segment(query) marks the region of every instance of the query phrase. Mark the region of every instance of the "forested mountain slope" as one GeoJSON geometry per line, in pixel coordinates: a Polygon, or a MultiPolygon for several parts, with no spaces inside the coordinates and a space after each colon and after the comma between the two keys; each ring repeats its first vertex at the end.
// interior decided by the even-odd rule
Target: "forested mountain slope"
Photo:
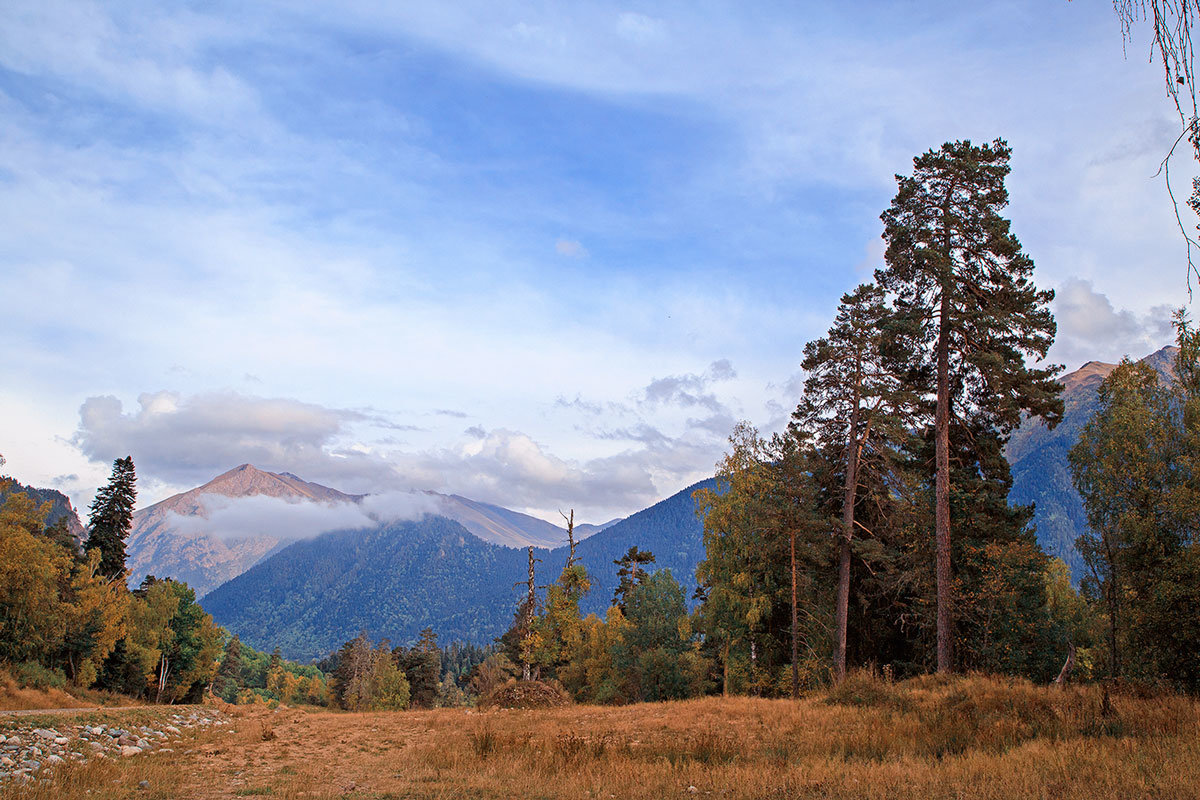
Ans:
{"type": "MultiPolygon", "coordinates": [[[[201,602],[217,622],[259,649],[279,647],[287,657],[306,660],[324,655],[364,629],[372,638],[388,637],[395,644],[413,641],[423,627],[432,626],[442,640],[487,643],[505,631],[512,620],[521,591],[513,585],[526,579],[527,551],[485,542],[451,519],[428,515],[421,520],[387,524],[374,529],[336,532],[291,544],[208,594],[201,602]]],[[[694,581],[694,569],[703,552],[702,526],[695,514],[691,493],[700,483],[595,534],[578,545],[577,553],[593,578],[594,588],[584,603],[584,610],[604,613],[616,584],[614,562],[632,545],[655,552],[660,567],[670,567],[690,594],[694,581]]],[[[567,547],[535,550],[539,586],[556,580],[567,559],[567,547]]]]}

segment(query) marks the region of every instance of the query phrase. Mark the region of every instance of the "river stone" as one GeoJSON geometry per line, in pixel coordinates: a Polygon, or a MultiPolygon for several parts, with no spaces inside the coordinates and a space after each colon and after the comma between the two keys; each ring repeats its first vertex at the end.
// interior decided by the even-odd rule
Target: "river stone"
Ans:
{"type": "Polygon", "coordinates": [[[142,752],[141,748],[126,745],[120,748],[120,756],[127,757],[137,755],[142,752]]]}

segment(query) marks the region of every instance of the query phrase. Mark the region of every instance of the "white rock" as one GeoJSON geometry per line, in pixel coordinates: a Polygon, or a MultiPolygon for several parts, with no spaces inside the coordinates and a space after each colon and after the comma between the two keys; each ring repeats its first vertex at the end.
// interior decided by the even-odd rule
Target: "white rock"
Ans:
{"type": "Polygon", "coordinates": [[[123,757],[127,757],[137,755],[142,753],[142,749],[138,747],[126,745],[120,748],[120,755],[123,757]]]}

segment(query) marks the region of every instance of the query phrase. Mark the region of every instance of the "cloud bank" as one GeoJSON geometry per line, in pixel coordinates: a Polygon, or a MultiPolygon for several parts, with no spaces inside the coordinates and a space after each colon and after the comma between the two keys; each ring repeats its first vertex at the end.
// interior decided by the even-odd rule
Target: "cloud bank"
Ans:
{"type": "Polygon", "coordinates": [[[421,519],[424,515],[438,513],[437,499],[421,492],[395,492],[365,496],[360,503],[341,503],[331,504],[261,495],[234,498],[222,495],[202,495],[200,502],[204,509],[203,516],[180,515],[172,512],[167,515],[167,524],[184,533],[206,533],[222,539],[241,539],[267,535],[286,540],[295,540],[311,538],[330,531],[364,529],[391,522],[421,519]]]}
{"type": "Polygon", "coordinates": [[[1050,358],[1064,364],[1066,371],[1073,371],[1087,361],[1094,360],[1115,363],[1125,356],[1138,359],[1174,342],[1175,336],[1171,322],[1173,308],[1168,305],[1159,305],[1140,315],[1129,310],[1116,308],[1108,296],[1097,290],[1091,281],[1072,277],[1057,287],[1052,309],[1059,328],[1050,358]]]}

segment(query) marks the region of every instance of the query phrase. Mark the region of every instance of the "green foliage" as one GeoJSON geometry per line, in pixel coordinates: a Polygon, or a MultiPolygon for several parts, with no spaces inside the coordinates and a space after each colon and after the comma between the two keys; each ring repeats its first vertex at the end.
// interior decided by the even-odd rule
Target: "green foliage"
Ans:
{"type": "Polygon", "coordinates": [[[392,654],[400,669],[404,672],[408,684],[411,689],[411,701],[413,706],[421,708],[430,708],[435,707],[439,693],[441,670],[441,652],[437,644],[437,637],[433,629],[427,627],[421,631],[420,637],[413,647],[396,647],[392,654]]]}
{"type": "Polygon", "coordinates": [[[829,527],[822,529],[813,513],[813,482],[801,435],[795,429],[787,436],[765,440],[749,425],[741,422],[730,436],[730,451],[718,465],[716,488],[696,491],[697,514],[703,519],[706,554],[696,569],[702,600],[694,625],[704,636],[704,650],[721,665],[723,692],[775,693],[778,667],[791,662],[791,553],[795,538],[797,601],[803,612],[798,621],[799,650],[831,652],[828,636],[833,611],[827,578],[833,554],[829,527]]]}
{"type": "Polygon", "coordinates": [[[624,610],[626,598],[646,574],[645,566],[656,562],[653,552],[646,550],[641,550],[635,545],[631,545],[628,551],[619,559],[614,560],[613,564],[618,567],[617,575],[618,583],[613,595],[612,604],[624,610]]]}
{"type": "Polygon", "coordinates": [[[11,666],[13,676],[21,688],[31,688],[41,690],[52,689],[65,689],[67,682],[66,676],[61,669],[49,669],[34,660],[21,663],[11,666]]]}
{"type": "Polygon", "coordinates": [[[1200,358],[1197,335],[1182,312],[1176,316],[1179,348],[1176,364],[1177,381],[1171,386],[1161,385],[1158,374],[1146,364],[1124,361],[1100,384],[1099,407],[1070,454],[1075,483],[1087,509],[1089,529],[1076,544],[1090,570],[1083,587],[1103,608],[1108,672],[1112,676],[1172,685],[1194,692],[1200,689],[1200,628],[1190,611],[1200,599],[1200,542],[1196,534],[1200,517],[1200,358]]]}
{"type": "Polygon", "coordinates": [[[1061,386],[1053,379],[1060,367],[1030,368],[1025,358],[1044,359],[1057,331],[1049,307],[1054,292],[1040,290],[1032,283],[1033,264],[999,212],[1007,205],[1010,147],[1001,139],[979,147],[968,141],[949,142],[914,159],[912,176],[897,176],[898,190],[889,209],[883,212],[886,268],[876,271],[877,282],[894,297],[895,316],[911,334],[914,346],[908,375],[932,412],[935,553],[936,664],[939,671],[952,670],[956,606],[952,527],[961,529],[964,521],[952,509],[955,475],[964,473],[950,453],[981,446],[967,461],[981,464],[1008,493],[1007,465],[990,470],[993,445],[1001,446],[1025,414],[1041,417],[1052,427],[1062,417],[1061,386]]]}
{"type": "Polygon", "coordinates": [[[237,696],[243,688],[241,644],[239,637],[235,635],[226,643],[223,656],[213,686],[214,693],[228,703],[236,703],[237,696]]]}
{"type": "Polygon", "coordinates": [[[704,691],[707,670],[697,652],[681,588],[668,569],[656,571],[639,582],[626,598],[626,612],[620,638],[611,647],[612,664],[625,681],[625,693],[630,700],[654,701],[685,698],[704,691]]]}
{"type": "Polygon", "coordinates": [[[366,634],[362,633],[355,639],[345,643],[338,652],[332,678],[332,694],[340,706],[350,711],[384,710],[402,710],[410,705],[410,684],[404,672],[385,639],[373,648],[366,634]]]}
{"type": "Polygon", "coordinates": [[[582,620],[579,608],[580,601],[590,588],[586,570],[582,565],[576,564],[564,568],[558,580],[547,589],[547,594],[542,613],[535,619],[533,627],[536,644],[533,654],[533,662],[543,669],[543,678],[555,678],[557,670],[566,663],[573,651],[578,648],[582,634],[582,620]]]}
{"type": "Polygon", "coordinates": [[[88,552],[96,548],[101,553],[100,572],[107,577],[124,577],[125,565],[125,540],[132,526],[132,519],[136,495],[136,476],[132,457],[114,460],[112,475],[108,483],[98,490],[91,506],[89,518],[89,534],[85,547],[88,552]]]}

